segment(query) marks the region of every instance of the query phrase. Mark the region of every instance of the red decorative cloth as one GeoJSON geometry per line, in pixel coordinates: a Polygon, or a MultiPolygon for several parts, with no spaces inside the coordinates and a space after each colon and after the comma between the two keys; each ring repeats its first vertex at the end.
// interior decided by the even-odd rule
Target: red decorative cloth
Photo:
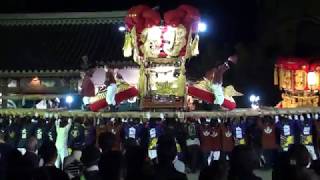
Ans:
{"type": "MultiPolygon", "coordinates": [[[[139,92],[138,91],[135,87],[131,87],[128,89],[117,93],[115,97],[116,103],[118,104],[125,100],[127,100],[134,97],[138,96],[139,92]]],[[[89,105],[89,109],[92,111],[96,112],[108,106],[108,105],[105,98],[103,98],[89,105]]]]}
{"type": "Polygon", "coordinates": [[[213,103],[214,99],[214,97],[213,93],[196,87],[194,86],[188,86],[188,95],[195,97],[199,99],[208,103],[213,103]]]}
{"type": "MultiPolygon", "coordinates": [[[[189,87],[188,85],[188,95],[195,97],[199,99],[208,103],[213,104],[214,100],[214,94],[211,92],[198,88],[194,86],[190,85],[189,87]]],[[[226,99],[224,99],[224,101],[222,105],[222,107],[229,109],[227,110],[232,110],[236,108],[236,103],[226,99]]]]}

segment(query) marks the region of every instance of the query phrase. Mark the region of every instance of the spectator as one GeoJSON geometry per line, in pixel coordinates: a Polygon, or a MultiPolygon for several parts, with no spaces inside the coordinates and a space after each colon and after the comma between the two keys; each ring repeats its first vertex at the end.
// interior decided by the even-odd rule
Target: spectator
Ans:
{"type": "Polygon", "coordinates": [[[279,152],[277,156],[277,160],[274,166],[272,174],[272,179],[274,180],[278,180],[287,179],[285,178],[287,174],[286,172],[290,171],[289,170],[289,161],[288,152],[279,152]]]}
{"type": "Polygon", "coordinates": [[[48,142],[42,146],[39,151],[40,156],[43,158],[44,163],[44,167],[39,168],[32,174],[34,174],[33,179],[36,180],[61,180],[69,180],[68,175],[61,170],[55,167],[55,163],[57,158],[57,150],[55,144],[52,142],[48,142]]]}
{"type": "Polygon", "coordinates": [[[175,139],[171,136],[167,135],[163,135],[159,137],[157,149],[158,156],[158,160],[159,162],[156,168],[155,176],[154,180],[187,180],[187,179],[186,175],[177,171],[174,166],[173,163],[177,155],[177,151],[175,139]]]}
{"type": "Polygon", "coordinates": [[[107,151],[102,154],[102,155],[98,165],[100,173],[102,179],[115,180],[120,180],[121,169],[122,165],[121,166],[122,157],[121,152],[117,151],[107,151]]]}
{"type": "Polygon", "coordinates": [[[232,152],[230,162],[230,166],[229,179],[232,180],[259,180],[262,179],[254,175],[253,171],[254,169],[259,167],[259,159],[257,154],[250,146],[244,145],[240,145],[236,147],[235,147],[232,152]]]}
{"type": "Polygon", "coordinates": [[[153,173],[152,169],[147,169],[150,168],[145,160],[146,158],[146,151],[140,146],[129,146],[126,152],[126,159],[127,171],[125,180],[137,180],[135,179],[147,180],[151,179],[153,173]]]}
{"type": "Polygon", "coordinates": [[[5,179],[12,180],[22,180],[20,179],[27,180],[31,180],[32,178],[32,167],[29,167],[29,166],[28,162],[25,161],[20,151],[16,149],[12,149],[8,154],[7,161],[7,175],[5,179]]]}
{"type": "Polygon", "coordinates": [[[98,163],[100,159],[100,153],[99,149],[94,146],[95,145],[91,145],[86,147],[82,150],[81,162],[83,163],[84,167],[83,175],[86,180],[101,180],[101,178],[99,174],[99,170],[98,163]]]}
{"type": "Polygon", "coordinates": [[[37,154],[37,150],[38,142],[36,137],[32,136],[28,139],[26,150],[26,152],[23,157],[25,161],[26,161],[31,164],[29,165],[33,168],[38,168],[40,160],[37,154]]]}
{"type": "Polygon", "coordinates": [[[320,160],[319,159],[315,161],[314,162],[313,169],[314,169],[318,176],[320,176],[320,160]]]}
{"type": "MultiPolygon", "coordinates": [[[[286,178],[289,178],[293,180],[315,180],[320,179],[318,175],[312,170],[308,168],[311,164],[311,157],[307,149],[304,145],[300,144],[298,144],[290,147],[288,152],[289,160],[289,172],[291,172],[287,174],[286,178]]],[[[281,178],[285,178],[284,176],[281,178]]]]}
{"type": "Polygon", "coordinates": [[[112,151],[112,148],[115,142],[115,135],[111,133],[107,132],[100,134],[98,142],[99,146],[102,151],[102,155],[101,157],[98,165],[100,173],[102,179],[115,180],[119,180],[120,178],[122,157],[121,152],[117,151],[112,151]]]}
{"type": "Polygon", "coordinates": [[[71,179],[75,178],[79,178],[81,174],[82,168],[82,164],[80,160],[82,154],[81,149],[80,147],[74,147],[72,151],[71,155],[67,156],[64,160],[63,166],[63,171],[68,174],[69,178],[71,179]]]}
{"type": "Polygon", "coordinates": [[[111,151],[113,146],[115,142],[115,135],[109,132],[104,132],[99,135],[98,143],[100,148],[103,153],[110,151],[111,151]]]}
{"type": "Polygon", "coordinates": [[[5,173],[7,169],[6,170],[7,166],[7,161],[8,163],[7,159],[10,152],[11,151],[13,150],[12,146],[5,142],[4,138],[5,136],[4,132],[0,131],[0,179],[5,179],[5,173]]]}
{"type": "Polygon", "coordinates": [[[222,160],[218,160],[220,161],[216,161],[203,169],[200,173],[199,178],[199,180],[226,180],[228,179],[228,175],[229,167],[226,161],[222,160]]]}

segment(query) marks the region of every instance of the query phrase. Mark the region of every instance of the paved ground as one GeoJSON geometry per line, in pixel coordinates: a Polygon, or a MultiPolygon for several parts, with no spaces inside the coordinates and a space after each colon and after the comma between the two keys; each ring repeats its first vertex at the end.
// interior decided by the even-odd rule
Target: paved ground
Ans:
{"type": "MultiPolygon", "coordinates": [[[[271,171],[272,170],[257,170],[256,169],[255,174],[260,177],[264,180],[272,180],[271,171]]],[[[188,174],[188,180],[198,180],[199,173],[194,173],[196,174],[188,174]]]]}
{"type": "Polygon", "coordinates": [[[255,174],[260,177],[264,180],[272,180],[272,170],[257,170],[256,169],[255,174]]]}

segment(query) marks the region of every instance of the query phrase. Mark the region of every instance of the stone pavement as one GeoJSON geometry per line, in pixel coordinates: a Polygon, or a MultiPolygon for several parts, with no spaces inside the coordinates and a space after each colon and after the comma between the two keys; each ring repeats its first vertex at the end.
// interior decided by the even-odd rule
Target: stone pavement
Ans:
{"type": "MultiPolygon", "coordinates": [[[[272,171],[270,170],[256,170],[254,173],[258,176],[262,178],[264,180],[272,180],[272,171]]],[[[188,180],[198,180],[199,174],[199,172],[198,172],[194,174],[190,174],[186,175],[188,176],[188,180]]]]}

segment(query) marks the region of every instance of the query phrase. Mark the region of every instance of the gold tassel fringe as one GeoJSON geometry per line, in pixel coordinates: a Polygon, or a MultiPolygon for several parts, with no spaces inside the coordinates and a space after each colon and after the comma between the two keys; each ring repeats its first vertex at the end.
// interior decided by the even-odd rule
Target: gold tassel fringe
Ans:
{"type": "Polygon", "coordinates": [[[199,53],[199,48],[198,50],[199,44],[199,35],[197,34],[193,40],[192,42],[191,49],[191,55],[194,56],[198,55],[199,53]]]}
{"type": "Polygon", "coordinates": [[[146,82],[145,79],[146,81],[145,74],[145,69],[143,65],[140,66],[139,78],[138,87],[140,95],[140,97],[144,97],[145,93],[145,86],[146,82]]]}
{"type": "Polygon", "coordinates": [[[279,85],[279,80],[278,73],[278,69],[276,66],[274,69],[274,85],[279,85]]]}
{"type": "Polygon", "coordinates": [[[123,50],[124,57],[131,57],[132,55],[132,53],[133,47],[131,34],[127,32],[125,35],[125,40],[123,50]]]}
{"type": "Polygon", "coordinates": [[[180,97],[184,96],[185,92],[186,81],[185,70],[186,72],[185,68],[185,64],[186,63],[182,62],[180,68],[180,74],[177,80],[177,86],[178,86],[176,95],[180,97]]]}
{"type": "Polygon", "coordinates": [[[284,84],[284,81],[283,83],[284,79],[284,74],[285,76],[284,71],[280,66],[279,71],[279,85],[280,89],[282,89],[284,84]]]}

